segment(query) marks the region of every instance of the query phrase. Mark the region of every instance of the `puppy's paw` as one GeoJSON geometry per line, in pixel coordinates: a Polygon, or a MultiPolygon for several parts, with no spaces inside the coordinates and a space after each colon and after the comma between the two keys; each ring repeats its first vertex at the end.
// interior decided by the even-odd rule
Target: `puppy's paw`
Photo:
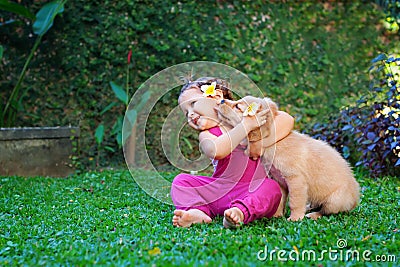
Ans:
{"type": "Polygon", "coordinates": [[[285,209],[282,204],[282,202],[273,216],[275,218],[277,218],[284,217],[285,209]]]}
{"type": "Polygon", "coordinates": [[[289,218],[286,220],[291,221],[299,221],[303,219],[305,215],[304,214],[302,215],[291,214],[289,218]]]}
{"type": "Polygon", "coordinates": [[[308,213],[306,216],[306,217],[311,219],[316,220],[322,217],[322,214],[319,212],[311,212],[313,213],[308,213]]]}
{"type": "Polygon", "coordinates": [[[274,218],[278,218],[283,217],[283,212],[276,212],[273,216],[274,218]]]}

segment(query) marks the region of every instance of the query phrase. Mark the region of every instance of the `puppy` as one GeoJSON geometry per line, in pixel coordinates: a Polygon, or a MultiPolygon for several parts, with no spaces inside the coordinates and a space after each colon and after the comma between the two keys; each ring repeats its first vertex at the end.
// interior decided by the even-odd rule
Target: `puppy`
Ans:
{"type": "MultiPolygon", "coordinates": [[[[287,186],[287,191],[283,182],[278,179],[283,193],[282,202],[275,216],[283,216],[288,193],[289,196],[289,205],[291,212],[288,220],[293,221],[301,220],[306,216],[313,219],[317,219],[324,215],[350,211],[355,208],[359,201],[359,185],[355,179],[349,165],[337,151],[326,143],[295,131],[292,131],[289,135],[272,146],[264,148],[262,155],[263,163],[268,171],[273,166],[280,172],[287,186]],[[305,215],[308,203],[312,208],[319,208],[319,211],[312,212],[305,215]]],[[[232,105],[228,102],[221,103],[217,109],[220,120],[233,126],[240,122],[244,112],[243,108],[255,103],[259,104],[259,110],[266,109],[270,111],[267,117],[267,123],[250,133],[248,138],[250,147],[252,141],[269,136],[273,130],[273,121],[278,111],[277,105],[271,100],[267,98],[263,99],[247,96],[232,105]]]]}

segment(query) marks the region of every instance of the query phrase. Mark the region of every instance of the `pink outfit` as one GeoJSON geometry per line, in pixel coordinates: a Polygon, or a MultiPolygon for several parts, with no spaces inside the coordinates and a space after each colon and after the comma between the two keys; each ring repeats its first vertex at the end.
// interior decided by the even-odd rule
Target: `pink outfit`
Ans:
{"type": "MultiPolygon", "coordinates": [[[[265,170],[259,159],[254,161],[244,154],[244,147],[239,145],[225,158],[217,161],[213,160],[214,168],[214,172],[212,177],[183,174],[177,175],[173,181],[171,191],[172,200],[177,209],[185,210],[194,209],[200,209],[212,218],[223,214],[226,209],[233,207],[239,208],[244,213],[244,223],[246,224],[257,219],[265,217],[272,217],[278,208],[281,198],[281,193],[280,188],[277,182],[267,177],[265,170]]],[[[223,134],[219,127],[215,127],[208,130],[217,137],[223,134]]]]}

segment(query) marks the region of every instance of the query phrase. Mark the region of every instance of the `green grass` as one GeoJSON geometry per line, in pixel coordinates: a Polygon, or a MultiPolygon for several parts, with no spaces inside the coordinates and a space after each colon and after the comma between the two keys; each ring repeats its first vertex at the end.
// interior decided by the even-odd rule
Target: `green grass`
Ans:
{"type": "MultiPolygon", "coordinates": [[[[128,266],[148,265],[163,266],[177,265],[184,266],[256,266],[279,265],[313,266],[379,265],[375,262],[366,262],[362,260],[362,252],[371,251],[370,259],[375,259],[376,255],[395,256],[397,261],[382,264],[389,266],[399,266],[399,231],[398,219],[400,200],[400,185],[398,177],[373,180],[361,174],[357,174],[362,190],[362,200],[359,206],[349,214],[341,214],[323,218],[317,221],[288,222],[284,219],[263,219],[235,230],[223,229],[222,218],[218,218],[208,225],[197,225],[188,229],[174,228],[171,224],[173,207],[159,202],[145,194],[126,171],[107,171],[81,174],[67,179],[43,178],[0,177],[0,266],[24,266],[54,265],[73,266],[99,265],[128,266]],[[360,261],[345,261],[347,250],[360,251],[360,261]],[[326,250],[322,260],[308,261],[305,251],[315,251],[317,259],[326,250]],[[346,239],[347,247],[338,250],[337,243],[338,239],[346,239]],[[280,257],[287,258],[288,262],[278,261],[278,250],[287,251],[280,257]],[[300,252],[299,261],[290,261],[289,256],[296,257],[295,250],[300,252]],[[261,262],[257,257],[258,253],[262,258],[267,247],[267,259],[261,262]],[[330,260],[329,249],[332,257],[338,257],[338,260],[330,260]],[[305,260],[301,261],[302,253],[305,260]],[[272,254],[273,263],[269,258],[272,254]],[[276,253],[270,254],[275,249],[276,253]]],[[[175,174],[164,174],[170,178],[175,174]]]]}

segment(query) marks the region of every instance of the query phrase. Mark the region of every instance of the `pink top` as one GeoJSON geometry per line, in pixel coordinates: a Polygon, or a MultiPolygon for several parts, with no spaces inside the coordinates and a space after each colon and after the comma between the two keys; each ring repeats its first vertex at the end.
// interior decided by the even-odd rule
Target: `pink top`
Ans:
{"type": "MultiPolygon", "coordinates": [[[[171,190],[171,196],[174,204],[177,209],[189,210],[195,208],[203,211],[211,217],[218,215],[223,215],[225,210],[234,206],[239,208],[244,213],[244,222],[247,223],[258,218],[273,216],[279,205],[281,198],[281,192],[278,183],[267,177],[266,172],[260,159],[256,160],[250,159],[244,152],[245,146],[238,145],[229,155],[222,159],[213,161],[215,170],[212,177],[203,176],[199,176],[183,173],[176,176],[173,182],[171,190]]],[[[219,126],[209,129],[211,134],[218,136],[223,134],[219,126]]]]}
{"type": "MultiPolygon", "coordinates": [[[[239,145],[229,155],[224,158],[217,161],[215,160],[213,161],[214,165],[214,172],[212,176],[213,177],[226,180],[228,182],[244,182],[249,183],[253,180],[264,179],[267,175],[263,166],[260,159],[256,160],[251,159],[243,152],[246,148],[245,146],[239,145]]],[[[209,132],[216,136],[219,136],[223,134],[220,128],[217,126],[210,129],[209,128],[209,132]]]]}

